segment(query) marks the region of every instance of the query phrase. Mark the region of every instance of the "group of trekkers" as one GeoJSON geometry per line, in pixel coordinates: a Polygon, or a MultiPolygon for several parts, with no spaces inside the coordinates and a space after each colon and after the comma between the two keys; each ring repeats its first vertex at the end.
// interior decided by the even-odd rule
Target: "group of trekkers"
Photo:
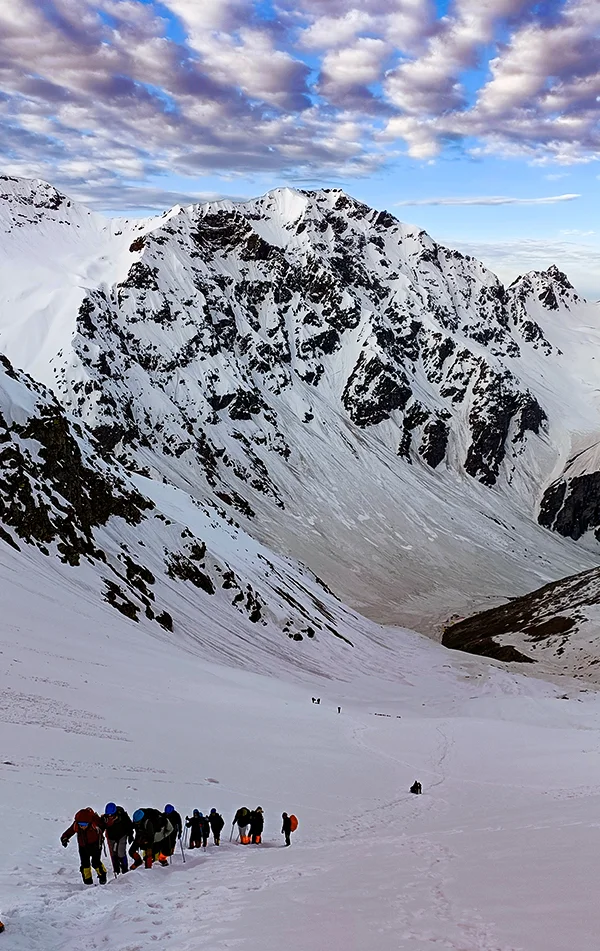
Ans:
{"type": "MultiPolygon", "coordinates": [[[[90,807],[79,810],[75,815],[73,822],[61,836],[61,843],[66,848],[72,837],[77,836],[80,860],[80,869],[83,881],[87,885],[93,884],[92,868],[96,871],[99,884],[107,884],[107,871],[102,861],[102,851],[105,837],[115,877],[143,865],[150,869],[155,862],[167,867],[179,840],[184,860],[182,836],[184,828],[181,816],[172,804],[167,804],[162,812],[156,809],[146,807],[135,810],[131,818],[122,806],[109,802],[101,816],[90,807]],[[131,867],[127,858],[132,858],[131,867]]],[[[185,828],[189,830],[188,849],[206,848],[211,832],[215,846],[220,846],[222,831],[225,823],[223,818],[214,807],[207,816],[197,809],[193,810],[192,816],[185,816],[185,828]]],[[[260,806],[253,810],[243,807],[237,810],[232,823],[232,835],[236,826],[240,844],[261,844],[264,825],[264,812],[260,806]]],[[[286,846],[291,845],[290,836],[297,827],[297,817],[282,813],[282,831],[286,846]]]]}

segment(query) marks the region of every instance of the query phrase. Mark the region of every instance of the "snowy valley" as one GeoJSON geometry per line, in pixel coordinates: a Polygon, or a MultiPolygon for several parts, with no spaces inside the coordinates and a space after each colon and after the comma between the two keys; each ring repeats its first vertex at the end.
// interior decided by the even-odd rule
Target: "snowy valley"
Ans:
{"type": "Polygon", "coordinates": [[[140,950],[153,941],[183,951],[320,951],[329,950],[596,951],[600,917],[591,893],[595,879],[600,715],[596,691],[600,646],[596,607],[600,550],[600,408],[596,361],[600,361],[600,305],[582,300],[558,267],[525,275],[507,288],[481,264],[333,188],[312,192],[282,188],[252,201],[191,204],[145,220],[104,219],[42,182],[0,177],[0,608],[2,612],[2,825],[5,843],[0,871],[0,908],[7,947],[19,951],[140,950]],[[165,868],[139,869],[99,889],[81,886],[74,847],[63,853],[58,838],[77,808],[113,799],[130,809],[172,801],[184,813],[217,806],[229,823],[238,806],[262,803],[268,821],[263,847],[244,847],[228,842],[165,868]],[[291,850],[281,848],[280,814],[286,808],[301,819],[291,850]],[[407,792],[415,777],[423,783],[423,797],[407,792]]]}

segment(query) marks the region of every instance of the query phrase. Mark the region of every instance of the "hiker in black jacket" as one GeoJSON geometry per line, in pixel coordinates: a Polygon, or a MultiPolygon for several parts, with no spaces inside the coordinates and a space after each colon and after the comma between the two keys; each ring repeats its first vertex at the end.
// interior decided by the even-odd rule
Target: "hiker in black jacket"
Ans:
{"type": "Polygon", "coordinates": [[[247,807],[240,807],[237,811],[234,817],[233,824],[237,824],[239,837],[242,844],[246,844],[250,842],[250,838],[247,833],[247,829],[250,821],[250,812],[247,807]]]}
{"type": "Polygon", "coordinates": [[[262,834],[264,826],[264,817],[262,807],[258,806],[250,815],[250,828],[251,842],[254,844],[260,844],[261,842],[262,834]]]}
{"type": "Polygon", "coordinates": [[[292,832],[291,819],[285,811],[282,815],[282,828],[281,832],[285,835],[285,845],[290,847],[291,841],[290,837],[292,832]]]}
{"type": "Polygon", "coordinates": [[[138,850],[142,849],[144,853],[144,866],[151,869],[154,859],[164,866],[168,865],[168,853],[170,838],[174,829],[167,816],[153,808],[143,807],[132,814],[135,835],[134,840],[129,852],[134,861],[132,868],[136,868],[143,863],[138,850]]]}
{"type": "Polygon", "coordinates": [[[202,839],[202,847],[206,849],[211,829],[210,824],[208,817],[201,813],[200,814],[201,831],[202,839]]]}
{"type": "Polygon", "coordinates": [[[133,843],[133,824],[128,814],[122,807],[111,802],[106,805],[104,814],[101,818],[104,824],[110,854],[115,875],[128,872],[127,847],[127,842],[133,843]]]}
{"type": "Polygon", "coordinates": [[[190,829],[189,845],[188,846],[189,849],[200,848],[202,844],[202,818],[199,810],[195,809],[194,808],[192,818],[186,816],[186,827],[190,829]]]}
{"type": "Polygon", "coordinates": [[[215,845],[220,846],[220,838],[221,832],[224,826],[224,818],[217,812],[216,808],[212,808],[209,817],[209,821],[212,832],[215,845]]]}
{"type": "Polygon", "coordinates": [[[177,843],[177,839],[181,838],[183,826],[181,816],[172,804],[167,804],[164,809],[164,813],[173,827],[173,831],[169,838],[169,855],[173,855],[177,843]]]}

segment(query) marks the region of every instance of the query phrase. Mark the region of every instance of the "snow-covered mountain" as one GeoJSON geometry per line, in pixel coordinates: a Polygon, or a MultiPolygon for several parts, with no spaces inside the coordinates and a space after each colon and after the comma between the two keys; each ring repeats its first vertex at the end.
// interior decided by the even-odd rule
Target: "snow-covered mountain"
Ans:
{"type": "Polygon", "coordinates": [[[600,337],[600,308],[581,300],[558,268],[524,276],[507,289],[477,261],[441,247],[426,235],[333,189],[314,192],[279,189],[249,203],[218,202],[175,209],[145,221],[107,220],[70,201],[46,183],[0,179],[0,351],[54,392],[61,405],[97,440],[97,452],[127,470],[143,495],[177,493],[239,523],[242,531],[280,554],[305,562],[348,603],[377,620],[431,629],[454,612],[465,614],[597,563],[595,529],[600,515],[589,501],[597,474],[594,452],[600,430],[595,376],[600,337]]]}
{"type": "Polygon", "coordinates": [[[359,619],[304,567],[270,551],[213,505],[199,503],[175,487],[127,473],[118,462],[107,462],[84,425],[68,416],[50,392],[0,356],[0,542],[16,566],[15,552],[26,553],[34,573],[46,557],[58,589],[78,589],[81,600],[104,601],[157,636],[174,633],[179,642],[200,642],[204,657],[236,666],[246,664],[249,651],[263,671],[288,665],[297,670],[344,669],[344,655],[361,637],[359,619]],[[353,641],[340,630],[352,631],[353,641]]]}

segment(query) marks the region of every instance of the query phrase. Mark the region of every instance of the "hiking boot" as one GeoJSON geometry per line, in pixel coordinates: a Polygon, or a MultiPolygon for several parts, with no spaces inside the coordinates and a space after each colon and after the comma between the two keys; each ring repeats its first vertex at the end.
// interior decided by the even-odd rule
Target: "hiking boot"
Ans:
{"type": "Polygon", "coordinates": [[[88,885],[92,885],[93,883],[92,871],[90,867],[81,867],[80,869],[82,877],[84,884],[88,885]]]}
{"type": "Polygon", "coordinates": [[[99,867],[95,868],[98,876],[99,884],[103,885],[106,884],[107,878],[107,873],[106,869],[102,863],[101,863],[99,867]]]}

